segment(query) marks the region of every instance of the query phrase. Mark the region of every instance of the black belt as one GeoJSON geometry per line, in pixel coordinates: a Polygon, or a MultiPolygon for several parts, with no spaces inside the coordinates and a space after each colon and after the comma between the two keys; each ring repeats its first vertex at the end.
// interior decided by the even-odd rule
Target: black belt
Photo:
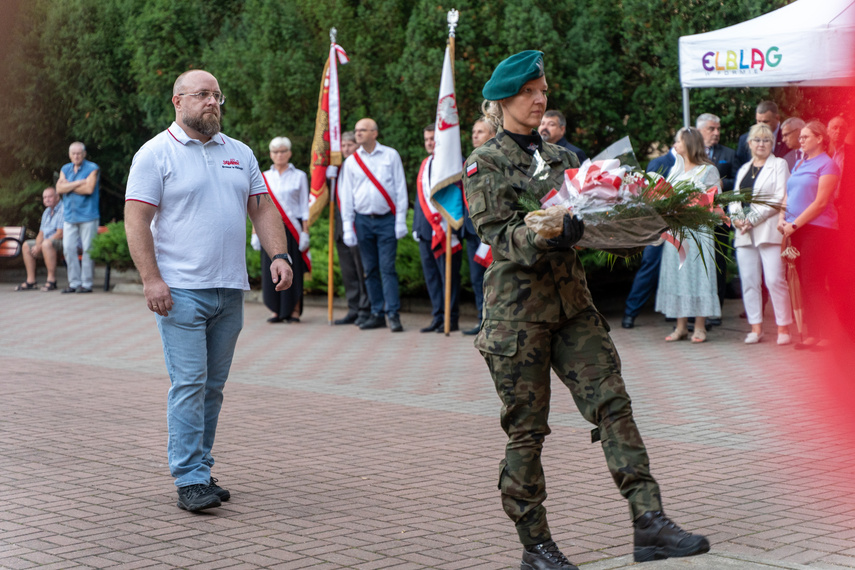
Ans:
{"type": "Polygon", "coordinates": [[[388,212],[384,214],[366,214],[356,213],[356,215],[362,216],[375,219],[378,218],[383,218],[388,216],[392,216],[392,212],[388,212]]]}

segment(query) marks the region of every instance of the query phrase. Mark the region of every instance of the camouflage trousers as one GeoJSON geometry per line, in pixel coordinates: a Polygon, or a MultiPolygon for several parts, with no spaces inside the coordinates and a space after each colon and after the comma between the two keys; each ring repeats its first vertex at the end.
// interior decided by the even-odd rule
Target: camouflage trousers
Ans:
{"type": "Polygon", "coordinates": [[[620,374],[620,359],[609,335],[607,322],[597,311],[591,309],[558,323],[534,323],[485,320],[475,344],[486,360],[502,403],[501,424],[508,437],[505,459],[500,462],[499,488],[505,513],[514,521],[522,545],[538,544],[550,538],[544,503],[547,495],[541,457],[544,439],[550,432],[548,425],[551,389],[550,367],[567,387],[583,417],[597,426],[609,470],[622,495],[628,500],[633,520],[648,511],[661,510],[660,490],[650,473],[648,455],[632,415],[631,402],[620,374]]]}

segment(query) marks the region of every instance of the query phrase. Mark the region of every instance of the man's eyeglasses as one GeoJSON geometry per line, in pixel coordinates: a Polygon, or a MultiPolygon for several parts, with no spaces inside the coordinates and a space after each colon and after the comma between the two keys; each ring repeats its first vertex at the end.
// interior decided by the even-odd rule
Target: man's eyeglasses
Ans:
{"type": "Polygon", "coordinates": [[[222,93],[218,92],[214,92],[205,90],[194,93],[179,93],[178,96],[191,96],[196,98],[202,101],[206,101],[213,96],[219,105],[223,105],[225,101],[225,97],[222,93]]]}
{"type": "Polygon", "coordinates": [[[772,140],[770,139],[761,139],[755,138],[750,140],[750,142],[754,142],[756,144],[772,144],[772,140]]]}

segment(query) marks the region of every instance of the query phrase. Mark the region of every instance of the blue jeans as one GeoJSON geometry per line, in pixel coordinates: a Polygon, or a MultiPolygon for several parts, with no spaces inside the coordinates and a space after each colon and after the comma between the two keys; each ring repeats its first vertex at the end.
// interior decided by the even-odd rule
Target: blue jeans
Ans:
{"type": "Polygon", "coordinates": [[[655,290],[658,283],[663,244],[645,247],[642,256],[641,265],[634,278],[633,285],[625,303],[625,315],[635,318],[647,301],[651,293],[655,290]]]}
{"type": "Polygon", "coordinates": [[[356,214],[354,224],[365,275],[365,282],[371,306],[372,315],[385,313],[389,315],[397,314],[400,309],[399,284],[396,268],[397,240],[395,233],[395,218],[392,214],[376,217],[356,214]]]}
{"type": "Polygon", "coordinates": [[[217,289],[171,289],[174,306],[166,317],[155,315],[163,344],[166,366],[171,382],[167,406],[169,467],[177,487],[208,483],[214,460],[211,453],[223,397],[223,388],[228,376],[237,339],[243,324],[243,290],[221,288],[217,289]]]}
{"type": "Polygon", "coordinates": [[[91,289],[93,284],[94,264],[89,255],[89,251],[92,240],[97,233],[99,221],[97,219],[87,222],[75,223],[63,222],[63,237],[64,257],[66,262],[69,287],[75,288],[82,287],[91,289]],[[81,261],[78,257],[78,245],[82,246],[82,276],[81,273],[81,261]]]}

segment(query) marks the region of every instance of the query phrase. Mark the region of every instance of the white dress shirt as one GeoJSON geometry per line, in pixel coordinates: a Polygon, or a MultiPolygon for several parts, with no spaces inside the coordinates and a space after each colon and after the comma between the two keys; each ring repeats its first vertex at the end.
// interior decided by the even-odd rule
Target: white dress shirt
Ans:
{"type": "MultiPolygon", "coordinates": [[[[342,219],[346,227],[353,222],[356,213],[367,215],[382,215],[390,212],[390,208],[385,198],[367,176],[357,162],[354,156],[349,156],[342,166],[340,195],[342,219]]],[[[366,166],[385,189],[396,208],[396,224],[406,224],[407,211],[409,202],[403,166],[399,153],[392,148],[376,143],[374,150],[370,153],[361,147],[356,151],[366,166]]]]}
{"type": "MultiPolygon", "coordinates": [[[[290,219],[294,222],[298,219],[305,221],[309,220],[309,209],[308,200],[309,192],[307,174],[293,166],[290,162],[286,169],[281,175],[273,165],[265,174],[271,191],[290,219]]],[[[297,231],[301,231],[302,227],[297,227],[297,231]]]]}

